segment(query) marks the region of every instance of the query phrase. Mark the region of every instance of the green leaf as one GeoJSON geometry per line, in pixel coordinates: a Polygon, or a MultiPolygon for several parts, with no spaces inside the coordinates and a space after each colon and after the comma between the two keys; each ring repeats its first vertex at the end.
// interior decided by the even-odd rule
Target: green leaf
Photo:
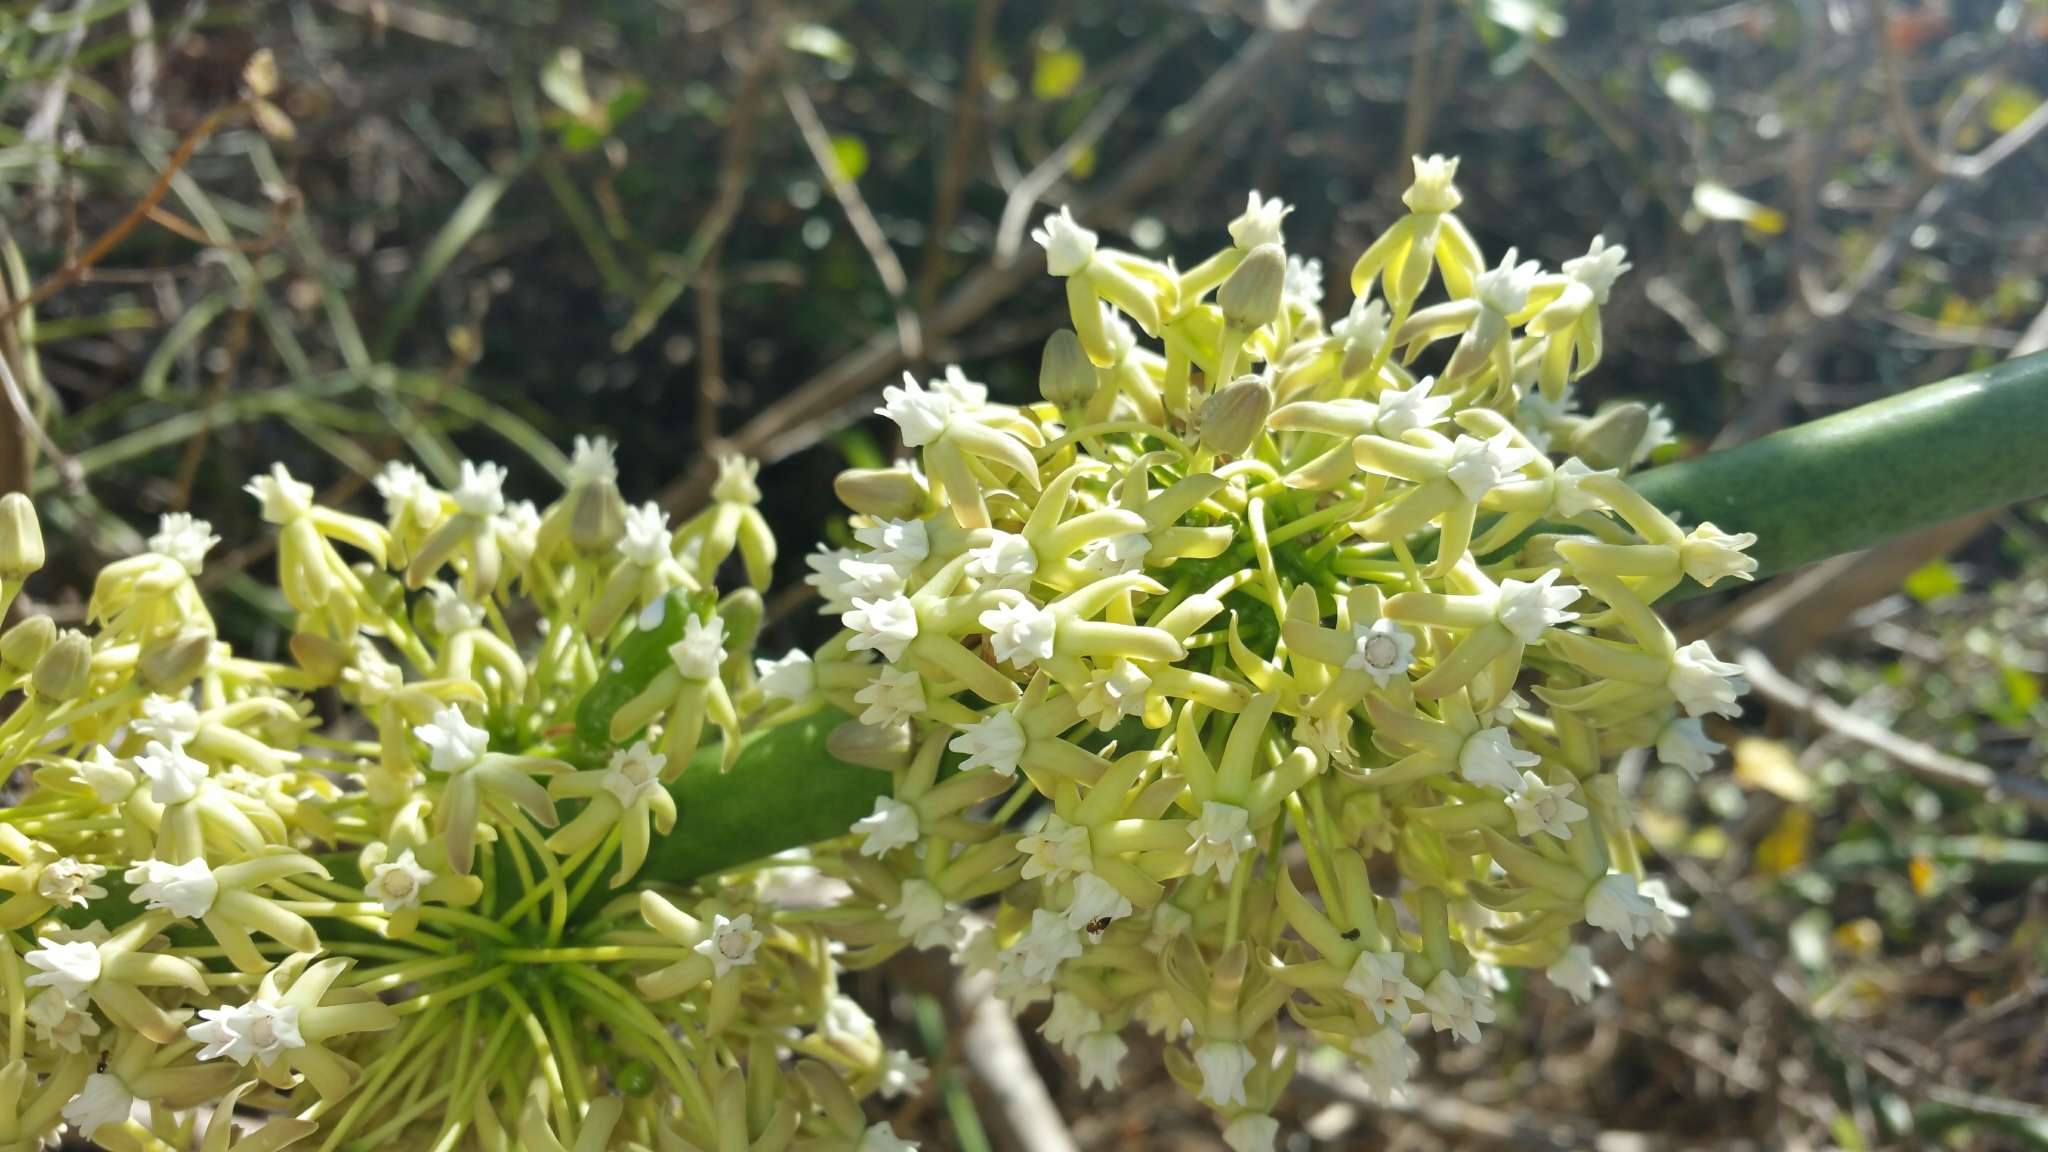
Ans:
{"type": "Polygon", "coordinates": [[[1086,59],[1076,50],[1069,48],[1052,50],[1041,50],[1036,54],[1031,84],[1033,96],[1041,102],[1062,99],[1073,93],[1086,74],[1086,59]]]}
{"type": "Polygon", "coordinates": [[[1923,603],[1930,603],[1956,595],[1963,590],[1963,583],[1949,564],[1942,560],[1937,559],[1908,575],[1903,582],[1903,588],[1910,597],[1923,603]]]}
{"type": "Polygon", "coordinates": [[[831,137],[831,149],[833,160],[839,172],[849,181],[857,181],[869,166],[869,153],[865,144],[859,137],[848,134],[842,134],[831,137]]]}
{"type": "Polygon", "coordinates": [[[612,665],[583,696],[576,713],[575,728],[578,743],[590,750],[611,748],[610,727],[613,714],[639,694],[669,662],[667,649],[682,637],[686,615],[706,616],[713,608],[716,599],[709,593],[690,593],[678,590],[663,600],[663,614],[654,627],[637,630],[618,646],[612,665]]]}
{"type": "Polygon", "coordinates": [[[855,59],[855,50],[849,41],[831,28],[815,23],[793,25],[785,36],[785,45],[792,50],[808,54],[843,65],[851,65],[855,59]]]}

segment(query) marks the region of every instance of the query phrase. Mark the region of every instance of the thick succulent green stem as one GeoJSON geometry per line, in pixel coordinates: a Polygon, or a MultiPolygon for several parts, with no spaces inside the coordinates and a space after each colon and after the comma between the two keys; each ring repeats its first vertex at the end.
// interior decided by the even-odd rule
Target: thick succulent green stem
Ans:
{"type": "MultiPolygon", "coordinates": [[[[2048,352],[1923,387],[1722,451],[1641,473],[1632,481],[1639,490],[1689,524],[1712,520],[1725,530],[1755,532],[1759,538],[1752,550],[1764,575],[1873,545],[1896,534],[2048,493],[2048,352]]],[[[842,832],[867,812],[889,782],[885,774],[837,761],[825,751],[826,736],[845,717],[827,710],[749,739],[730,773],[718,774],[716,749],[707,749],[673,787],[679,806],[679,826],[650,856],[644,877],[679,883],[842,832]]]]}

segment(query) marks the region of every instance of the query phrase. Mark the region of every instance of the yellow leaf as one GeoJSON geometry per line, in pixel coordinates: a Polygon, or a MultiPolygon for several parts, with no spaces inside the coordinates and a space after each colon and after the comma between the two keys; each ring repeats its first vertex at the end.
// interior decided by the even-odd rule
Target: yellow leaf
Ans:
{"type": "Polygon", "coordinates": [[[1860,959],[1866,959],[1876,954],[1882,946],[1883,938],[1882,927],[1874,920],[1865,916],[1840,925],[1835,929],[1834,938],[1837,948],[1848,955],[1860,959]]]}
{"type": "Polygon", "coordinates": [[[1812,825],[1810,813],[1802,807],[1787,807],[1773,828],[1758,844],[1755,851],[1755,866],[1760,873],[1773,876],[1786,874],[1801,867],[1807,861],[1812,825]]]}
{"type": "Polygon", "coordinates": [[[2002,134],[2011,131],[2027,119],[2041,103],[2042,97],[2030,87],[2017,83],[2002,84],[1987,102],[1985,108],[1986,123],[1994,131],[2002,134]]]}
{"type": "Polygon", "coordinates": [[[1085,59],[1079,52],[1069,48],[1042,50],[1037,53],[1032,78],[1033,96],[1040,100],[1056,100],[1066,97],[1074,91],[1084,77],[1086,69],[1085,59]]]}
{"type": "Polygon", "coordinates": [[[838,135],[831,138],[831,150],[835,164],[846,180],[856,182],[868,167],[869,155],[867,147],[860,138],[850,135],[838,135]]]}
{"type": "Polygon", "coordinates": [[[1784,213],[1750,199],[1718,183],[1706,182],[1694,186],[1692,200],[1693,208],[1708,219],[1740,222],[1755,232],[1766,235],[1780,234],[1787,224],[1784,213]]]}
{"type": "Polygon", "coordinates": [[[1908,875],[1915,895],[1924,898],[1932,892],[1937,876],[1935,867],[1931,859],[1924,855],[1915,853],[1908,861],[1908,875]]]}
{"type": "Polygon", "coordinates": [[[1735,779],[1745,788],[1770,792],[1793,804],[1803,804],[1812,798],[1814,788],[1811,779],[1800,769],[1792,752],[1783,743],[1759,737],[1742,737],[1734,743],[1732,756],[1735,779]]]}
{"type": "Polygon", "coordinates": [[[1903,583],[1904,590],[1914,599],[1923,603],[1928,603],[1944,599],[1963,591],[1963,585],[1953,568],[1944,561],[1937,559],[1908,575],[1903,583]]]}

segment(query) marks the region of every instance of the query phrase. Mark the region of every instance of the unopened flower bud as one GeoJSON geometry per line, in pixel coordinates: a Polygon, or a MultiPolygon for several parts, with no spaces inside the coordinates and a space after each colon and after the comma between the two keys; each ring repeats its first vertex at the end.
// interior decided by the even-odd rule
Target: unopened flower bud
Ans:
{"type": "Polygon", "coordinates": [[[1611,405],[1586,421],[1572,434],[1572,452],[1596,469],[1627,468],[1631,465],[1636,448],[1650,427],[1650,411],[1645,405],[1632,401],[1611,405]]]}
{"type": "Polygon", "coordinates": [[[855,512],[885,519],[902,520],[922,517],[929,495],[928,487],[920,476],[906,468],[846,469],[834,478],[834,490],[840,501],[855,512]]]}
{"type": "Polygon", "coordinates": [[[607,554],[617,547],[624,534],[626,505],[615,483],[608,481],[596,481],[578,487],[570,493],[569,537],[575,548],[589,554],[607,554]]]}
{"type": "Polygon", "coordinates": [[[152,691],[166,696],[180,694],[204,669],[212,653],[216,637],[210,629],[199,627],[186,627],[167,637],[144,645],[137,662],[138,679],[152,691]]]}
{"type": "Polygon", "coordinates": [[[1046,400],[1063,408],[1084,405],[1093,397],[1098,387],[1097,372],[1076,334],[1071,329],[1059,329],[1047,340],[1042,357],[1039,378],[1039,390],[1046,400]]]}
{"type": "Polygon", "coordinates": [[[1270,323],[1279,315],[1282,304],[1286,270],[1284,253],[1278,244],[1262,244],[1250,252],[1219,288],[1216,298],[1226,322],[1234,328],[1250,331],[1270,323]]]}
{"type": "Polygon", "coordinates": [[[1221,455],[1238,456],[1245,454],[1263,431],[1275,403],[1271,389],[1262,377],[1249,375],[1239,378],[1212,395],[1204,402],[1200,415],[1200,442],[1206,448],[1221,455]]]}
{"type": "Polygon", "coordinates": [[[885,725],[871,725],[850,721],[839,725],[827,736],[827,751],[830,756],[844,762],[882,771],[894,771],[910,762],[912,748],[911,728],[907,721],[885,725]]]}
{"type": "Polygon", "coordinates": [[[749,586],[741,586],[725,596],[717,605],[716,612],[724,624],[725,647],[728,653],[724,666],[725,672],[736,679],[742,676],[751,659],[766,612],[765,603],[759,591],[749,586]]]}
{"type": "Polygon", "coordinates": [[[24,493],[12,492],[0,498],[0,579],[16,582],[41,569],[45,562],[45,548],[38,518],[31,500],[24,493]]]}
{"type": "Polygon", "coordinates": [[[33,668],[31,684],[37,699],[57,703],[67,702],[84,694],[90,684],[92,651],[90,641],[83,633],[73,630],[64,630],[33,668]]]}
{"type": "Polygon", "coordinates": [[[289,647],[298,666],[320,684],[332,684],[338,681],[342,672],[353,663],[354,654],[351,647],[327,637],[310,633],[297,633],[290,638],[289,647]]]}
{"type": "Polygon", "coordinates": [[[30,672],[50,649],[57,636],[56,624],[48,616],[33,616],[23,620],[0,636],[0,665],[18,675],[30,672]]]}

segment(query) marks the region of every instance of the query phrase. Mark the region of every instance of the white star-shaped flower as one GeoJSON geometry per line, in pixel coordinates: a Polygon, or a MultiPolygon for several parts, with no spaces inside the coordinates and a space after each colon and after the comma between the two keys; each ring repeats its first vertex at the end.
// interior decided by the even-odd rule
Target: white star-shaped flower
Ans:
{"type": "Polygon", "coordinates": [[[1460,777],[1475,785],[1493,787],[1510,794],[1518,793],[1526,785],[1521,770],[1541,764],[1540,756],[1515,746],[1509,729],[1502,727],[1490,727],[1470,735],[1461,746],[1458,759],[1460,777]]]}
{"type": "Polygon", "coordinates": [[[897,1137],[891,1125],[887,1121],[872,1124],[863,1134],[857,1152],[918,1152],[919,1145],[913,1141],[907,1141],[897,1137]]]}
{"type": "Polygon", "coordinates": [[[1245,1045],[1236,1042],[1212,1041],[1195,1048],[1193,1055],[1202,1078],[1202,1086],[1199,1093],[1201,1099],[1218,1108],[1246,1104],[1245,1078],[1256,1066],[1255,1057],[1245,1045]]]}
{"type": "Polygon", "coordinates": [[[452,495],[461,514],[485,520],[502,512],[506,502],[502,489],[508,473],[503,466],[490,462],[480,464],[465,460],[461,465],[458,481],[452,495]]]}
{"type": "Polygon", "coordinates": [[[385,466],[373,480],[373,487],[383,499],[387,518],[395,520],[408,511],[420,519],[432,518],[439,506],[440,495],[423,473],[411,464],[393,460],[385,466]]]}
{"type": "Polygon", "coordinates": [[[1368,950],[1359,953],[1348,972],[1343,987],[1365,1003],[1376,1020],[1383,1023],[1390,1019],[1397,1024],[1405,1024],[1412,1016],[1410,1001],[1423,999],[1423,990],[1405,975],[1405,954],[1398,952],[1379,952],[1368,950]]]}
{"type": "Polygon", "coordinates": [[[61,1115],[79,1134],[88,1138],[101,1127],[124,1124],[132,1112],[135,1099],[118,1077],[104,1072],[95,1072],[88,1076],[78,1093],[63,1107],[61,1115]]]}
{"type": "Polygon", "coordinates": [[[1474,1043],[1479,1039],[1479,1024],[1492,1022],[1495,1018],[1491,1003],[1491,993],[1484,983],[1469,974],[1463,977],[1456,976],[1447,969],[1438,973],[1425,991],[1423,1005],[1430,1015],[1432,1027],[1437,1032],[1449,1031],[1461,1042],[1474,1043]]]}
{"type": "Polygon", "coordinates": [[[1077,1040],[1072,1050],[1078,1064],[1078,1072],[1082,1088],[1097,1087],[1107,1090],[1114,1090],[1120,1085],[1120,1063],[1128,1051],[1127,1044],[1117,1032],[1100,1030],[1086,1034],[1077,1040]]]}
{"type": "Polygon", "coordinates": [[[430,749],[430,770],[451,774],[465,771],[480,762],[489,749],[489,732],[484,728],[471,724],[459,708],[453,705],[447,705],[434,712],[429,723],[413,727],[413,735],[430,749]]]}
{"type": "Polygon", "coordinates": [[[1077,931],[1069,926],[1061,915],[1041,908],[1034,910],[1030,927],[1014,947],[1020,958],[1026,977],[1031,980],[1050,981],[1063,961],[1082,955],[1083,947],[1077,931]]]}
{"type": "Polygon", "coordinates": [[[1526,771],[1522,773],[1523,787],[1519,792],[1508,796],[1507,803],[1514,816],[1517,835],[1525,838],[1541,832],[1565,841],[1572,838],[1571,824],[1585,818],[1588,810],[1571,798],[1577,787],[1573,781],[1568,780],[1558,785],[1550,785],[1534,772],[1526,771]]]}
{"type": "Polygon", "coordinates": [[[1101,730],[1106,731],[1113,727],[1125,716],[1143,716],[1146,697],[1152,683],[1151,677],[1130,660],[1120,658],[1108,669],[1091,670],[1089,684],[1076,704],[1080,715],[1093,719],[1101,730]]]}
{"type": "Polygon", "coordinates": [[[1702,720],[1690,717],[1679,717],[1672,720],[1659,732],[1655,746],[1659,761],[1664,764],[1680,767],[1696,780],[1713,767],[1715,757],[1726,747],[1705,734],[1702,720]]]}
{"type": "Polygon", "coordinates": [[[847,646],[851,651],[872,650],[891,662],[900,661],[911,642],[917,638],[919,625],[915,605],[907,596],[897,596],[879,600],[855,599],[853,609],[845,614],[842,622],[856,634],[847,646]]]}
{"type": "Polygon", "coordinates": [[[1019,601],[986,610],[978,616],[978,624],[990,631],[990,644],[998,661],[1021,668],[1037,661],[1048,659],[1053,655],[1057,620],[1055,613],[1028,600],[1019,601]]]}
{"type": "Polygon", "coordinates": [[[876,412],[896,423],[905,446],[915,448],[931,443],[944,434],[952,418],[954,407],[952,400],[941,390],[928,391],[908,372],[904,372],[904,387],[885,387],[883,391],[884,404],[876,412]]]}
{"type": "Polygon", "coordinates": [[[673,538],[669,526],[669,514],[654,501],[626,508],[623,519],[623,532],[618,545],[619,552],[630,563],[642,568],[653,569],[672,557],[673,538]]]}
{"type": "Polygon", "coordinates": [[[1092,869],[1092,854],[1087,828],[1071,824],[1055,813],[1049,813],[1040,828],[1019,838],[1016,848],[1027,857],[1022,870],[1024,880],[1048,877],[1054,883],[1092,869]]]}
{"type": "Polygon", "coordinates": [[[1405,674],[1412,665],[1417,641],[1411,632],[1390,620],[1381,618],[1366,626],[1352,625],[1353,652],[1342,665],[1346,669],[1366,672],[1377,686],[1384,688],[1393,677],[1405,674]]]}
{"type": "Polygon", "coordinates": [[[218,894],[218,883],[205,859],[195,859],[179,863],[171,863],[154,859],[145,859],[131,866],[124,874],[124,879],[132,886],[131,899],[154,911],[167,911],[178,917],[196,920],[210,913],[218,894]]]}
{"type": "Polygon", "coordinates": [[[1398,440],[1407,432],[1415,429],[1433,427],[1446,417],[1453,403],[1451,398],[1430,395],[1435,382],[1432,376],[1424,376],[1408,389],[1386,388],[1377,396],[1374,429],[1383,438],[1398,440]]]}
{"type": "Polygon", "coordinates": [[[720,666],[726,658],[725,642],[726,632],[724,619],[714,614],[707,619],[693,614],[686,617],[682,638],[668,647],[668,654],[675,668],[688,680],[709,681],[717,678],[720,666]]]}
{"type": "Polygon", "coordinates": [[[983,582],[984,586],[1028,591],[1037,568],[1037,557],[1028,539],[1021,535],[994,529],[988,542],[970,551],[967,574],[983,582]]]}
{"type": "Polygon", "coordinates": [[[167,557],[178,563],[190,574],[196,576],[202,571],[206,553],[220,542],[220,537],[213,535],[211,524],[184,512],[170,512],[160,518],[159,531],[148,539],[148,547],[151,552],[167,557]]]}
{"type": "Polygon", "coordinates": [[[38,940],[39,948],[26,952],[24,959],[36,972],[28,976],[24,983],[27,988],[48,987],[54,989],[69,1002],[76,1004],[98,980],[101,974],[101,958],[98,946],[91,941],[79,940],[61,941],[42,935],[38,940]]]}
{"type": "Polygon", "coordinates": [[[143,752],[133,758],[134,765],[150,783],[152,800],[161,805],[182,803],[196,796],[209,773],[208,765],[184,753],[183,747],[164,744],[159,741],[149,741],[143,752]]]}
{"type": "Polygon", "coordinates": [[[856,821],[852,827],[852,833],[863,838],[859,850],[862,856],[880,856],[889,851],[916,843],[920,833],[920,824],[915,809],[890,797],[878,797],[871,814],[856,821]]]}
{"type": "Polygon", "coordinates": [[[1633,877],[1625,873],[1610,873],[1595,884],[1586,897],[1583,916],[1590,926],[1612,932],[1632,951],[1638,939],[1669,934],[1673,927],[1671,917],[1641,891],[1633,877]]]}
{"type": "Polygon", "coordinates": [[[809,698],[816,689],[815,667],[810,656],[800,649],[793,649],[779,659],[756,659],[755,668],[758,685],[767,699],[790,702],[800,702],[809,698]]]}
{"type": "Polygon", "coordinates": [[[282,1053],[306,1046],[299,1027],[299,1008],[295,1005],[274,1005],[258,999],[244,1005],[199,1010],[200,1022],[187,1028],[187,1037],[203,1045],[196,1057],[202,1061],[225,1057],[245,1067],[252,1058],[265,1066],[272,1064],[282,1053]]]}
{"type": "Polygon", "coordinates": [[[1007,778],[1015,775],[1026,746],[1026,733],[1011,711],[998,710],[965,727],[949,742],[949,749],[967,756],[960,768],[964,771],[987,766],[1007,778]]]}
{"type": "Polygon", "coordinates": [[[902,882],[897,902],[884,913],[884,919],[896,922],[898,934],[920,948],[946,947],[954,940],[955,932],[951,911],[943,894],[936,886],[924,880],[914,879],[902,882]]]}
{"type": "Polygon", "coordinates": [[[760,503],[761,495],[757,481],[760,465],[757,461],[736,453],[727,453],[720,456],[717,462],[718,472],[712,494],[716,502],[725,504],[754,505],[760,503]]]}
{"type": "Polygon", "coordinates": [[[1491,438],[1483,439],[1461,434],[1453,442],[1451,459],[1445,473],[1468,501],[1477,502],[1499,485],[1521,477],[1520,470],[1537,459],[1537,455],[1521,443],[1512,429],[1504,429],[1491,438]]]}
{"type": "Polygon", "coordinates": [[[1283,243],[1283,221],[1294,209],[1277,198],[1265,199],[1255,190],[1249,193],[1247,207],[1243,213],[1229,223],[1228,228],[1235,247],[1247,252],[1262,245],[1283,243]]]}
{"type": "Polygon", "coordinates": [[[1124,575],[1142,571],[1152,543],[1144,533],[1133,532],[1091,541],[1081,549],[1076,561],[1083,569],[1105,576],[1124,575]]]}
{"type": "Polygon", "coordinates": [[[414,851],[408,847],[397,859],[373,865],[365,891],[388,914],[421,904],[422,890],[436,879],[435,874],[419,866],[414,851]]]}
{"type": "Polygon", "coordinates": [[[886,564],[906,576],[929,556],[929,541],[927,527],[922,520],[885,519],[855,530],[856,539],[871,549],[864,559],[870,562],[886,564]]]}
{"type": "Polygon", "coordinates": [[[932,387],[946,395],[953,403],[957,410],[970,411],[982,407],[986,404],[989,392],[986,385],[968,378],[959,364],[946,365],[943,377],[935,381],[932,387]]]}
{"type": "Polygon", "coordinates": [[[482,626],[487,616],[483,606],[469,599],[446,583],[434,582],[428,588],[434,629],[445,638],[482,626]]]}
{"type": "Polygon", "coordinates": [[[1354,1042],[1351,1049],[1359,1064],[1359,1070],[1368,1087],[1368,1094],[1376,1101],[1383,1104],[1394,1103],[1402,1096],[1419,1064],[1419,1057],[1409,1045],[1398,1027],[1384,1027],[1371,1035],[1354,1042]]]}
{"type": "Polygon", "coordinates": [[[625,808],[629,809],[650,799],[662,790],[661,775],[667,764],[667,756],[653,749],[647,740],[641,738],[628,747],[615,750],[610,758],[602,783],[604,788],[625,808]]]}
{"type": "Polygon", "coordinates": [[[108,871],[104,866],[82,862],[68,855],[46,864],[37,879],[37,893],[44,899],[58,906],[80,908],[86,907],[91,900],[102,898],[108,893],[95,882],[108,871]]]}
{"type": "Polygon", "coordinates": [[[1247,1113],[1232,1119],[1222,1133],[1226,1145],[1234,1152],[1272,1152],[1279,1129],[1279,1122],[1270,1115],[1247,1113]]]}
{"type": "Polygon", "coordinates": [[[875,680],[855,692],[854,702],[867,706],[858,718],[864,725],[885,727],[900,723],[911,716],[923,713],[927,708],[922,679],[914,669],[883,667],[877,671],[875,680]]]}
{"type": "Polygon", "coordinates": [[[764,937],[762,932],[754,928],[752,915],[744,913],[731,919],[721,914],[714,914],[711,936],[694,945],[694,951],[712,961],[715,977],[723,977],[735,967],[749,966],[755,963],[756,953],[764,937]]]}
{"type": "Polygon", "coordinates": [[[1519,312],[1525,307],[1539,271],[1539,265],[1534,261],[1516,264],[1517,249],[1509,248],[1498,266],[1479,274],[1474,281],[1474,294],[1484,308],[1504,316],[1519,312]]]}
{"type": "Polygon", "coordinates": [[[1616,474],[1614,470],[1595,470],[1576,457],[1570,457],[1553,472],[1552,508],[1561,516],[1572,516],[1604,510],[1607,506],[1606,500],[1582,488],[1584,480],[1596,477],[1610,477],[1616,474]]]}
{"type": "Polygon", "coordinates": [[[1092,937],[1108,926],[1105,922],[1130,916],[1133,910],[1132,902],[1108,882],[1090,872],[1082,872],[1075,877],[1073,897],[1064,912],[1069,927],[1086,930],[1092,937]]]}
{"type": "Polygon", "coordinates": [[[1031,238],[1045,250],[1048,270],[1055,277],[1067,277],[1079,271],[1090,263],[1098,247],[1098,237],[1096,233],[1080,225],[1074,220],[1069,207],[1063,205],[1057,213],[1047,215],[1040,227],[1032,231],[1031,238]]]}
{"type": "Polygon", "coordinates": [[[268,474],[256,476],[247,483],[244,490],[260,501],[261,515],[266,522],[280,526],[288,524],[311,511],[315,494],[312,486],[294,479],[283,463],[276,463],[268,474]]]}
{"type": "Polygon", "coordinates": [[[1689,717],[1711,714],[1727,717],[1739,716],[1742,710],[1737,698],[1749,689],[1741,665],[1723,661],[1715,657],[1705,640],[1697,640],[1679,648],[1673,657],[1666,685],[1689,717]]]}
{"type": "Polygon", "coordinates": [[[1611,982],[1609,974],[1595,963],[1589,946],[1575,943],[1567,949],[1564,955],[1545,970],[1545,975],[1553,984],[1567,992],[1575,1002],[1582,1004],[1591,1002],[1596,988],[1608,987],[1611,982]]]}
{"type": "Polygon", "coordinates": [[[1591,291],[1597,304],[1607,304],[1613,284],[1633,266],[1626,262],[1627,249],[1619,245],[1608,247],[1603,235],[1595,235],[1585,255],[1565,261],[1561,267],[1565,275],[1587,286],[1591,291]]]}
{"type": "Polygon", "coordinates": [[[130,731],[146,742],[157,741],[173,747],[180,746],[195,738],[202,722],[195,706],[185,699],[152,694],[142,702],[141,715],[128,721],[130,731]]]}
{"type": "Polygon", "coordinates": [[[1564,610],[1580,598],[1583,590],[1574,585],[1553,586],[1562,572],[1553,568],[1531,583],[1509,578],[1501,581],[1495,613],[1498,622],[1524,644],[1534,644],[1540,640],[1545,629],[1576,620],[1578,614],[1564,610]]]}
{"type": "Polygon", "coordinates": [[[1187,830],[1193,840],[1186,852],[1193,857],[1193,872],[1197,875],[1205,874],[1213,868],[1222,882],[1230,883],[1242,855],[1256,847],[1256,838],[1249,830],[1249,814],[1245,809],[1217,801],[1204,801],[1200,816],[1189,824],[1187,830]]]}
{"type": "Polygon", "coordinates": [[[600,483],[615,483],[618,475],[615,457],[615,444],[604,436],[590,437],[579,435],[574,438],[571,460],[567,472],[568,486],[573,488],[600,483]]]}

